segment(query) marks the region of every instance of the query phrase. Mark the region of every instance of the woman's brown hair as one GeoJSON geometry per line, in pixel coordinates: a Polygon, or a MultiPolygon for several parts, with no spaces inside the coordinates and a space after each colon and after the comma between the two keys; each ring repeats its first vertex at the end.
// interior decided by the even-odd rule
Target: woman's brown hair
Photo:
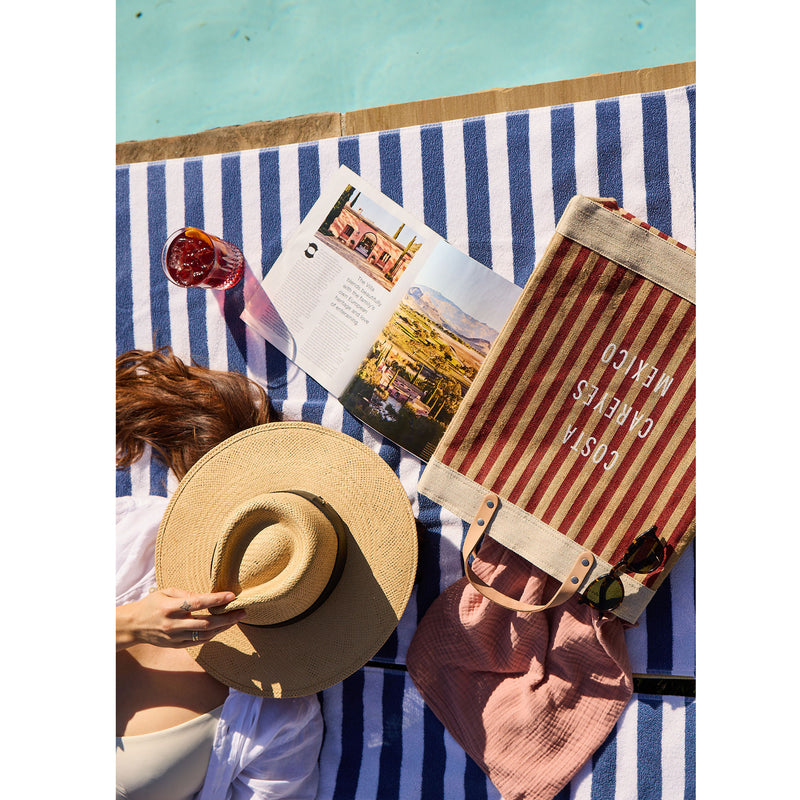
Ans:
{"type": "Polygon", "coordinates": [[[266,393],[262,387],[242,374],[211,370],[193,363],[189,367],[166,346],[154,351],[131,350],[118,356],[116,362],[116,392],[117,468],[130,466],[140,458],[149,443],[155,453],[180,479],[199,458],[219,443],[239,431],[271,421],[274,416],[266,393]]]}

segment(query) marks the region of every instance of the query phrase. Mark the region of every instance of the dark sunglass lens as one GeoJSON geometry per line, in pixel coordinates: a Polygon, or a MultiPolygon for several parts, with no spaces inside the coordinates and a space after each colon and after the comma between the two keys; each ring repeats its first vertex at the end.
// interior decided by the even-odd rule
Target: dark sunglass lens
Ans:
{"type": "Polygon", "coordinates": [[[593,607],[602,611],[608,611],[613,609],[620,605],[624,597],[624,591],[622,583],[619,578],[614,575],[610,574],[597,579],[588,585],[584,593],[584,599],[593,607]]]}
{"type": "Polygon", "coordinates": [[[665,551],[663,542],[657,537],[655,527],[638,536],[631,544],[623,560],[624,567],[630,571],[637,573],[645,573],[652,572],[662,563],[665,551]]]}

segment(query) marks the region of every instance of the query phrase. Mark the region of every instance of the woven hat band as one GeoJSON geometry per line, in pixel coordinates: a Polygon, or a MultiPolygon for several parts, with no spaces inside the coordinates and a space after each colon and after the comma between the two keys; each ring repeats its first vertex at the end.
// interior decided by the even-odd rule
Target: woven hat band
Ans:
{"type": "Polygon", "coordinates": [[[211,565],[211,591],[233,591],[237,596],[235,600],[217,611],[243,609],[247,612],[243,623],[263,626],[284,624],[306,614],[318,601],[321,596],[332,589],[331,581],[333,574],[340,571],[345,539],[326,510],[325,501],[311,494],[282,491],[259,495],[236,507],[227,518],[215,547],[211,565]]]}

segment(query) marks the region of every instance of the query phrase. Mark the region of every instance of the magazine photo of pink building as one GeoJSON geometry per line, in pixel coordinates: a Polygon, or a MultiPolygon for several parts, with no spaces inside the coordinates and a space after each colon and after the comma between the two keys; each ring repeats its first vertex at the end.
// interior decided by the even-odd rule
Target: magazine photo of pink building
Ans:
{"type": "Polygon", "coordinates": [[[423,243],[418,233],[382,207],[363,195],[349,184],[318,229],[317,238],[385,289],[391,290],[423,243]]]}

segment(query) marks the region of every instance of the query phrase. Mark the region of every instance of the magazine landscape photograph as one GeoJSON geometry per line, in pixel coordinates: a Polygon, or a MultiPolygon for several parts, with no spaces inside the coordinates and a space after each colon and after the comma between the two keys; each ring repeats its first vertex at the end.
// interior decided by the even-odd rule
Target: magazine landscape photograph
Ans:
{"type": "Polygon", "coordinates": [[[247,290],[242,319],[333,395],[359,420],[421,459],[428,460],[451,421],[521,293],[521,288],[468,256],[345,166],[339,168],[258,286],[247,290]]]}
{"type": "Polygon", "coordinates": [[[417,275],[417,280],[403,298],[340,399],[346,409],[376,430],[425,460],[429,458],[469,388],[512,308],[516,292],[496,291],[497,275],[454,248],[439,248],[417,275]]]}

